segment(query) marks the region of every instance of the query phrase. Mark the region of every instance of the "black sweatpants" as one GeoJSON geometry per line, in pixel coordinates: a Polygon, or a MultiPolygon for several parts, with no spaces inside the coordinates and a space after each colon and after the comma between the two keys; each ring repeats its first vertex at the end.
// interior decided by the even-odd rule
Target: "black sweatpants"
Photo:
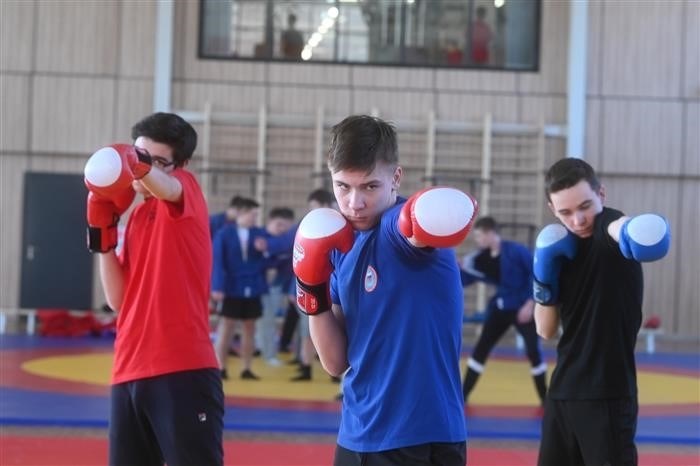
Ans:
{"type": "Polygon", "coordinates": [[[466,442],[458,442],[454,443],[429,443],[376,452],[356,452],[337,445],[334,460],[334,466],[464,466],[466,462],[466,442]]]}
{"type": "Polygon", "coordinates": [[[524,339],[527,355],[533,369],[542,363],[542,355],[539,343],[539,338],[536,332],[536,327],[533,319],[526,323],[520,323],[517,319],[517,310],[500,310],[492,306],[488,311],[480,336],[470,357],[483,366],[486,361],[491,351],[495,346],[504,334],[511,326],[515,326],[517,331],[524,339]]]}
{"type": "Polygon", "coordinates": [[[111,409],[109,431],[109,465],[114,466],[132,465],[147,466],[162,466],[165,462],[169,466],[218,466],[223,464],[223,446],[222,441],[224,409],[224,399],[221,378],[218,369],[203,369],[174,373],[113,385],[111,391],[111,409]]]}
{"type": "Polygon", "coordinates": [[[622,466],[637,466],[638,456],[634,440],[637,425],[638,405],[636,398],[628,398],[605,400],[553,400],[548,397],[546,400],[538,462],[538,466],[593,466],[597,465],[622,466]]]}

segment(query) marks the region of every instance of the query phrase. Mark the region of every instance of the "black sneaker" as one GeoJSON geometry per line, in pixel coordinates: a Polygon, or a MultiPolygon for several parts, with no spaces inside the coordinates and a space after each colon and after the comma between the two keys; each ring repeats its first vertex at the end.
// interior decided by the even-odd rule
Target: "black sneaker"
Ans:
{"type": "Polygon", "coordinates": [[[330,376],[331,381],[334,383],[339,384],[341,382],[341,378],[340,377],[330,376]]]}
{"type": "Polygon", "coordinates": [[[228,380],[229,377],[226,369],[224,369],[220,371],[221,378],[224,380],[228,380]]]}
{"type": "Polygon", "coordinates": [[[241,379],[252,380],[259,380],[260,378],[251,371],[249,369],[245,369],[245,370],[241,372],[240,377],[241,379]]]}
{"type": "Polygon", "coordinates": [[[289,380],[293,382],[304,381],[308,381],[312,380],[311,373],[311,366],[307,365],[301,365],[300,368],[299,375],[295,376],[289,380]]]}

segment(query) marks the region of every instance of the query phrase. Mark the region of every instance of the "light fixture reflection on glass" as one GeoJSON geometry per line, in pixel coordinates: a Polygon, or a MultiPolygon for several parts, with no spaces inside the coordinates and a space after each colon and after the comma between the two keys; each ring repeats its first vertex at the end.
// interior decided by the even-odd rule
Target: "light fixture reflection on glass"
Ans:
{"type": "Polygon", "coordinates": [[[505,4],[505,0],[494,0],[494,5],[496,8],[500,8],[504,6],[505,4]]]}
{"type": "Polygon", "coordinates": [[[307,61],[312,57],[312,48],[308,46],[306,46],[302,51],[301,56],[302,60],[307,61]]]}
{"type": "Polygon", "coordinates": [[[329,18],[333,18],[334,19],[338,17],[339,13],[339,11],[337,7],[331,7],[330,9],[329,7],[327,14],[329,18]]]}

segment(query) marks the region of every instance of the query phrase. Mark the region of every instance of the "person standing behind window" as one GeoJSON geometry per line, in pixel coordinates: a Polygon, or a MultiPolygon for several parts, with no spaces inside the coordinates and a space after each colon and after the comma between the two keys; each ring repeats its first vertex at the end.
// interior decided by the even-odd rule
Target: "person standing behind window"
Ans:
{"type": "Polygon", "coordinates": [[[283,57],[289,59],[300,60],[302,51],[304,46],[304,39],[302,35],[295,27],[297,20],[296,14],[290,13],[287,18],[287,29],[281,33],[280,50],[283,57]]]}
{"type": "Polygon", "coordinates": [[[486,8],[480,5],[476,11],[477,18],[472,24],[470,33],[471,35],[471,60],[472,64],[481,65],[488,65],[490,60],[490,45],[492,38],[492,32],[490,27],[486,21],[486,8]]]}

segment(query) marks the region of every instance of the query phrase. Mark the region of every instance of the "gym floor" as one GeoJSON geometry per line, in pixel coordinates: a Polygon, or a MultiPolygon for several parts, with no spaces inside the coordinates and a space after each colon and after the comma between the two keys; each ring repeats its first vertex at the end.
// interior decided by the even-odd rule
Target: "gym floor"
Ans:
{"type": "MultiPolygon", "coordinates": [[[[106,463],[109,383],[113,340],[107,337],[55,338],[2,334],[0,341],[0,465],[99,465],[106,463]]],[[[327,465],[332,463],[335,435],[340,416],[340,402],[334,400],[339,388],[316,364],[311,382],[290,382],[296,366],[270,367],[257,357],[252,368],[263,379],[259,381],[240,380],[234,376],[223,385],[226,395],[225,438],[226,465],[327,465]]],[[[645,354],[641,343],[637,354],[640,408],[637,438],[641,465],[700,465],[700,357],[696,345],[659,344],[655,354],[645,354]]],[[[487,368],[471,397],[467,412],[469,465],[507,465],[536,464],[541,414],[525,357],[505,340],[488,361],[487,368]]],[[[239,373],[239,359],[229,357],[229,374],[239,373]]],[[[553,347],[545,347],[545,354],[551,369],[554,363],[553,347]]]]}

